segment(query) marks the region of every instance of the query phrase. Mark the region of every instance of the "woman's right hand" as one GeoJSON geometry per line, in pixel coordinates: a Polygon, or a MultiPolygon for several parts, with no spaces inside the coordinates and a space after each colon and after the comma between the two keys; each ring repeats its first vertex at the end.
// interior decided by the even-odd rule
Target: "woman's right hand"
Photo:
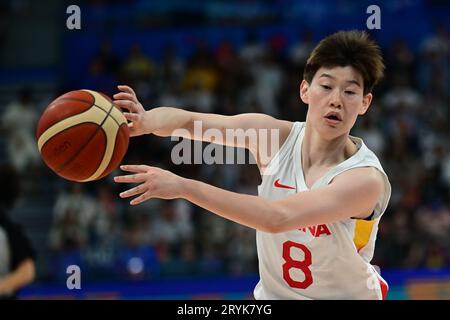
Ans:
{"type": "Polygon", "coordinates": [[[130,136],[137,136],[145,134],[151,133],[150,123],[149,122],[147,113],[142,105],[137,98],[134,91],[131,87],[124,85],[119,85],[118,88],[120,92],[113,95],[114,100],[113,103],[120,108],[128,110],[128,112],[123,112],[126,119],[130,121],[128,124],[130,131],[130,136]]]}

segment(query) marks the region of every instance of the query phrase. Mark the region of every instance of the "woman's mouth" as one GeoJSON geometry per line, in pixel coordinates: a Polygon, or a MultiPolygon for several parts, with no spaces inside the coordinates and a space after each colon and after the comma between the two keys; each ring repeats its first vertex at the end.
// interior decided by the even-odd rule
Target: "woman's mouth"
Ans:
{"type": "Polygon", "coordinates": [[[341,116],[337,113],[331,112],[324,117],[327,123],[334,124],[334,125],[338,124],[342,122],[342,120],[341,116]]]}

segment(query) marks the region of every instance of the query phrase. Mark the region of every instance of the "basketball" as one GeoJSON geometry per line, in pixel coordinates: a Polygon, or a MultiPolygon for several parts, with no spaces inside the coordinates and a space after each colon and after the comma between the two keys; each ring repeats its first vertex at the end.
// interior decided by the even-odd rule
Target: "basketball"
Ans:
{"type": "Polygon", "coordinates": [[[126,119],[119,108],[113,104],[111,99],[102,93],[90,90],[78,90],[66,93],[55,99],[43,112],[38,123],[36,131],[36,138],[40,154],[46,165],[59,176],[68,180],[80,182],[86,182],[101,179],[117,168],[126,153],[129,142],[129,130],[126,119]]]}

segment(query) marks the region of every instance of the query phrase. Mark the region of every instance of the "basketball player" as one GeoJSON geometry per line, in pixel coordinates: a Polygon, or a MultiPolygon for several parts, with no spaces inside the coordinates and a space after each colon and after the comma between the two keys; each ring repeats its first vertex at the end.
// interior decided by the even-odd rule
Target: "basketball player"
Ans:
{"type": "MultiPolygon", "coordinates": [[[[383,76],[384,66],[379,47],[363,31],[341,31],[324,38],[311,53],[304,71],[304,78],[300,85],[300,98],[309,107],[305,123],[279,120],[263,114],[243,114],[234,116],[194,113],[172,108],[163,107],[145,111],[132,89],[126,86],[119,86],[120,93],[115,95],[116,104],[129,110],[125,115],[129,121],[132,136],[147,134],[169,137],[176,128],[185,128],[193,135],[193,121],[201,120],[203,128],[232,129],[266,128],[279,130],[280,147],[267,165],[257,160],[262,176],[262,183],[258,188],[259,196],[234,193],[197,181],[183,178],[161,169],[142,165],[125,165],[120,168],[132,174],[115,177],[117,183],[138,183],[135,187],[120,194],[124,198],[138,196],[130,202],[135,205],[152,198],[172,199],[183,198],[220,216],[257,230],[257,244],[260,280],[253,292],[256,299],[384,299],[389,287],[371,264],[379,221],[387,206],[391,192],[389,181],[377,157],[360,139],[349,134],[358,116],[365,114],[371,104],[373,87],[383,76]]],[[[261,146],[235,145],[248,148],[256,159],[261,159],[261,146]]],[[[203,137],[190,136],[198,141],[203,137]]]]}

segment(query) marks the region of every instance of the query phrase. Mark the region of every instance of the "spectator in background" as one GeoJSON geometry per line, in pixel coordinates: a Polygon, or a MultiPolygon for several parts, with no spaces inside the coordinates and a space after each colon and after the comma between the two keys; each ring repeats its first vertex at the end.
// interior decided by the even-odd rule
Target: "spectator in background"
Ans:
{"type": "Polygon", "coordinates": [[[163,85],[169,85],[176,84],[180,82],[183,75],[185,66],[184,67],[184,62],[177,54],[174,46],[168,45],[164,50],[163,59],[162,63],[160,67],[160,75],[163,85]]]}
{"type": "Polygon", "coordinates": [[[35,253],[29,240],[25,234],[21,226],[13,222],[7,215],[7,211],[13,207],[14,203],[20,192],[20,181],[16,171],[11,165],[3,164],[0,167],[0,181],[2,181],[0,189],[0,299],[15,299],[19,290],[33,281],[35,277],[35,253]]]}
{"type": "Polygon", "coordinates": [[[95,219],[95,229],[94,231],[96,240],[100,245],[105,244],[106,245],[117,242],[121,233],[120,212],[116,197],[114,195],[112,188],[109,184],[103,183],[98,186],[97,191],[98,206],[99,206],[95,219]]]}
{"type": "Polygon", "coordinates": [[[207,112],[212,112],[214,107],[215,100],[215,91],[220,80],[216,65],[210,54],[206,43],[200,42],[197,47],[187,66],[185,76],[182,82],[182,86],[185,91],[186,103],[196,107],[196,111],[207,112]]]}
{"type": "Polygon", "coordinates": [[[192,238],[193,232],[193,227],[189,217],[186,212],[178,210],[177,211],[174,203],[168,202],[163,202],[162,205],[160,214],[154,220],[150,231],[155,237],[154,241],[159,242],[161,241],[166,242],[172,245],[177,244],[192,238]]]}
{"type": "Polygon", "coordinates": [[[359,129],[357,135],[361,137],[365,141],[367,146],[378,156],[383,156],[386,143],[386,139],[378,128],[377,129],[375,118],[368,114],[366,118],[361,119],[361,125],[359,129]]]}
{"type": "Polygon", "coordinates": [[[311,30],[306,30],[301,33],[297,42],[293,44],[292,48],[290,50],[289,54],[291,62],[298,68],[302,70],[306,64],[307,59],[314,47],[313,34],[311,30]]]}
{"type": "Polygon", "coordinates": [[[139,44],[134,44],[131,48],[128,58],[124,62],[121,68],[120,77],[129,81],[135,84],[136,90],[138,92],[142,95],[144,101],[151,101],[154,97],[155,93],[155,87],[153,83],[157,74],[156,65],[143,51],[139,44]]]}
{"type": "Polygon", "coordinates": [[[112,46],[110,41],[104,40],[101,45],[98,53],[95,59],[99,61],[99,62],[102,67],[102,69],[106,75],[111,75],[115,77],[117,76],[119,64],[120,62],[118,57],[114,54],[112,50],[112,46]]]}
{"type": "Polygon", "coordinates": [[[247,35],[246,42],[239,52],[240,57],[245,64],[252,64],[257,62],[265,56],[267,52],[267,47],[259,42],[257,35],[253,32],[251,32],[247,35]]]}
{"type": "Polygon", "coordinates": [[[131,48],[128,59],[124,63],[122,70],[124,77],[133,83],[141,81],[149,81],[151,77],[155,71],[155,66],[153,62],[144,54],[140,45],[136,44],[131,48]]]}
{"type": "Polygon", "coordinates": [[[107,72],[103,63],[99,58],[92,61],[90,66],[88,75],[83,84],[83,87],[98,91],[103,93],[107,95],[111,95],[114,87],[116,83],[116,79],[114,75],[107,72]]]}
{"type": "MultiPolygon", "coordinates": [[[[391,45],[391,47],[387,56],[387,66],[391,72],[392,75],[398,75],[400,74],[409,79],[414,86],[416,83],[415,79],[416,73],[416,68],[417,62],[414,54],[404,39],[398,37],[391,45]]],[[[392,82],[391,76],[389,76],[390,81],[392,82]]]]}
{"type": "MultiPolygon", "coordinates": [[[[217,108],[224,109],[219,111],[221,113],[227,113],[227,105],[231,104],[235,105],[244,88],[248,87],[250,78],[247,70],[243,66],[242,62],[232,42],[225,40],[218,45],[215,51],[215,58],[217,63],[218,71],[220,75],[219,81],[217,89],[218,103],[217,108]],[[223,106],[219,104],[223,102],[223,106]]],[[[231,114],[235,114],[236,110],[231,110],[231,114]]]]}
{"type": "Polygon", "coordinates": [[[406,106],[414,111],[418,108],[422,101],[422,98],[419,92],[412,87],[410,80],[405,74],[396,74],[393,76],[393,80],[392,87],[386,93],[383,98],[383,102],[386,107],[391,110],[398,110],[402,106],[406,106]]]}
{"type": "Polygon", "coordinates": [[[54,216],[53,225],[50,234],[50,244],[53,249],[57,251],[67,251],[79,249],[86,247],[89,243],[94,228],[95,219],[99,210],[99,205],[97,200],[91,197],[84,192],[83,187],[80,183],[71,183],[69,192],[64,192],[59,194],[54,207],[54,216]]]}
{"type": "Polygon", "coordinates": [[[421,45],[421,53],[423,61],[421,65],[420,76],[421,86],[427,94],[434,95],[444,98],[444,97],[448,97],[450,73],[449,68],[450,42],[450,35],[444,23],[441,23],[436,25],[434,34],[431,35],[424,40],[421,45]]]}
{"type": "Polygon", "coordinates": [[[260,112],[276,117],[279,116],[278,107],[276,101],[282,87],[284,78],[282,71],[276,59],[274,52],[267,52],[261,59],[260,63],[256,63],[252,68],[251,71],[254,81],[253,93],[256,102],[261,108],[260,112]]]}
{"type": "Polygon", "coordinates": [[[32,100],[32,92],[30,88],[24,88],[20,90],[17,101],[14,101],[7,106],[5,111],[1,120],[1,127],[5,132],[7,139],[7,149],[9,161],[17,170],[19,173],[23,173],[27,169],[36,167],[40,163],[40,157],[35,140],[35,129],[38,119],[37,109],[32,100]]]}
{"type": "Polygon", "coordinates": [[[112,51],[111,43],[105,40],[101,44],[98,52],[92,60],[89,66],[89,70],[83,84],[83,88],[89,88],[110,95],[117,81],[120,63],[119,60],[112,51]]]}

